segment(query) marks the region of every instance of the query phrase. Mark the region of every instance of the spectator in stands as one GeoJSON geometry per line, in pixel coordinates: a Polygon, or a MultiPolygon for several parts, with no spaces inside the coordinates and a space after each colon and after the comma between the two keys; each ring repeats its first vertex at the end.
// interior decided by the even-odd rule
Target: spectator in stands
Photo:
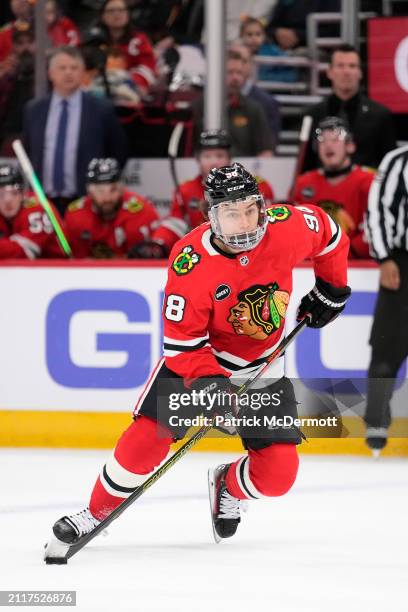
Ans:
{"type": "MultiPolygon", "coordinates": [[[[240,36],[244,44],[250,51],[253,56],[257,55],[262,56],[281,56],[285,57],[289,54],[280,48],[277,44],[267,39],[265,28],[262,22],[258,19],[249,16],[241,25],[240,36]]],[[[268,81],[293,82],[298,78],[298,71],[292,67],[260,65],[257,70],[257,80],[268,81]]]]}
{"type": "Polygon", "coordinates": [[[125,257],[132,253],[139,243],[149,239],[159,218],[153,204],[137,193],[126,190],[120,180],[120,168],[118,163],[114,158],[93,159],[89,165],[86,179],[88,195],[70,204],[66,213],[65,222],[68,238],[75,257],[80,258],[90,257],[97,258],[110,258],[125,257]]]}
{"type": "Polygon", "coordinates": [[[266,24],[276,3],[277,0],[233,0],[226,3],[226,36],[228,41],[234,41],[239,37],[241,24],[250,17],[258,19],[262,24],[266,24]]]}
{"type": "Polygon", "coordinates": [[[34,96],[34,56],[35,50],[34,33],[29,23],[16,21],[12,29],[12,50],[8,56],[0,65],[0,154],[6,156],[14,156],[11,146],[11,141],[22,136],[22,115],[25,104],[34,96]]]}
{"type": "Polygon", "coordinates": [[[137,87],[127,69],[127,64],[126,57],[121,49],[117,48],[108,49],[104,60],[105,64],[103,70],[97,70],[93,77],[87,84],[87,90],[98,95],[109,96],[114,104],[120,106],[132,105],[132,107],[139,106],[141,102],[141,97],[137,87]]]}
{"type": "MultiPolygon", "coordinates": [[[[280,48],[287,51],[306,45],[306,21],[307,17],[310,13],[323,12],[336,12],[340,11],[341,5],[340,0],[278,0],[267,28],[267,32],[270,38],[275,41],[280,48]]],[[[320,31],[323,36],[328,36],[333,35],[333,25],[322,26],[320,31]]]]}
{"type": "Polygon", "coordinates": [[[68,203],[85,192],[85,178],[89,161],[95,157],[115,156],[123,165],[126,158],[126,147],[124,135],[110,102],[80,90],[84,69],[84,63],[79,50],[74,47],[61,47],[54,50],[49,63],[49,78],[53,86],[52,94],[29,102],[25,110],[23,128],[25,146],[37,174],[40,178],[47,194],[55,203],[62,215],[68,203]]]}
{"type": "Polygon", "coordinates": [[[310,203],[319,205],[335,219],[349,236],[350,240],[350,246],[349,257],[354,258],[369,258],[369,252],[367,240],[364,233],[364,218],[367,208],[369,190],[374,177],[374,172],[352,163],[351,159],[356,147],[349,129],[347,125],[343,120],[336,117],[327,117],[320,122],[314,136],[314,141],[321,167],[317,170],[307,172],[298,178],[295,186],[294,199],[297,204],[310,203]]]}
{"type": "Polygon", "coordinates": [[[63,15],[56,0],[47,0],[45,7],[45,15],[47,26],[48,35],[52,42],[52,45],[56,47],[64,45],[69,45],[78,46],[80,41],[79,29],[71,19],[63,15]]]}
{"type": "Polygon", "coordinates": [[[273,96],[256,85],[254,76],[256,71],[250,50],[247,46],[238,42],[231,43],[230,50],[239,54],[243,63],[245,81],[241,93],[247,96],[260,104],[264,110],[273,138],[273,148],[275,149],[278,142],[279,134],[281,127],[281,117],[278,103],[273,96]]]}
{"type": "Polygon", "coordinates": [[[14,20],[6,24],[0,31],[0,62],[4,61],[11,52],[12,50],[12,35],[14,26],[20,22],[32,24],[33,18],[33,3],[29,0],[10,0],[10,7],[11,11],[14,16],[14,20]]]}
{"type": "Polygon", "coordinates": [[[99,19],[94,30],[96,35],[100,37],[101,33],[104,40],[105,46],[117,48],[123,52],[126,58],[126,68],[130,73],[142,96],[146,94],[155,81],[156,77],[156,63],[152,47],[149,39],[146,34],[136,29],[132,24],[128,8],[125,0],[107,0],[103,3],[100,13],[99,19]]]}
{"type": "Polygon", "coordinates": [[[385,447],[391,422],[391,413],[390,404],[398,371],[408,355],[408,175],[408,145],[389,152],[382,161],[370,191],[367,218],[367,234],[372,254],[379,263],[380,271],[380,285],[370,338],[371,358],[368,373],[368,384],[367,405],[364,419],[367,427],[366,440],[368,447],[378,452],[385,447]]]}
{"type": "MultiPolygon", "coordinates": [[[[327,74],[332,84],[332,94],[307,112],[313,119],[312,134],[320,120],[327,116],[337,116],[346,120],[353,134],[356,148],[352,158],[355,163],[376,168],[385,154],[396,146],[395,134],[392,116],[387,108],[365,96],[359,89],[362,76],[360,57],[357,51],[351,45],[343,44],[332,51],[330,63],[327,74]]],[[[304,169],[315,168],[318,163],[316,155],[312,147],[312,141],[309,141],[309,145],[306,153],[304,169]]]]}
{"type": "MultiPolygon", "coordinates": [[[[203,181],[211,169],[231,164],[230,149],[230,140],[225,130],[209,130],[201,133],[196,154],[196,158],[199,170],[199,174],[193,179],[185,182],[175,191],[169,215],[163,220],[153,234],[152,240],[141,244],[135,255],[145,258],[166,258],[176,241],[206,220],[206,213],[207,207],[204,197],[204,190],[203,181]]],[[[272,203],[274,196],[271,186],[264,179],[257,177],[259,188],[267,204],[272,203]]]]}
{"type": "MultiPolygon", "coordinates": [[[[228,131],[231,139],[231,152],[233,156],[248,156],[271,157],[274,145],[273,138],[265,113],[261,105],[240,92],[245,84],[245,73],[243,61],[238,53],[229,50],[227,55],[226,70],[227,116],[228,131]]],[[[201,97],[192,104],[195,133],[195,141],[198,142],[198,137],[202,130],[203,98],[201,97]]]]}
{"type": "MultiPolygon", "coordinates": [[[[52,226],[44,210],[33,194],[24,192],[24,182],[20,171],[11,164],[0,164],[0,259],[25,259],[48,258],[59,258],[64,256],[56,237],[52,226]]],[[[58,219],[58,214],[54,209],[54,212],[58,219]]]]}

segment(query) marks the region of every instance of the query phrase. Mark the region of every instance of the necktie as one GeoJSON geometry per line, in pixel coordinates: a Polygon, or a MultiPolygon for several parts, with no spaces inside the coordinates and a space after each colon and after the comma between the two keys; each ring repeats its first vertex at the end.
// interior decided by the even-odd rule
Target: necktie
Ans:
{"type": "Polygon", "coordinates": [[[54,190],[57,195],[61,195],[64,189],[64,158],[67,129],[68,119],[68,104],[67,100],[61,100],[61,109],[58,126],[55,150],[53,172],[53,180],[54,190]]]}

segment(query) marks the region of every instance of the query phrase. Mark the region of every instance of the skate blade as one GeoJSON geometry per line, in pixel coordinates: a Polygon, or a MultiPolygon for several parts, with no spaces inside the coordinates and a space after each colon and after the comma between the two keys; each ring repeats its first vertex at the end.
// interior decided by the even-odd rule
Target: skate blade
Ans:
{"type": "Polygon", "coordinates": [[[44,560],[46,564],[67,564],[67,558],[66,556],[69,550],[70,545],[60,541],[53,535],[49,542],[45,546],[44,556],[44,560]]]}
{"type": "Polygon", "coordinates": [[[216,531],[214,523],[215,494],[215,484],[216,470],[211,468],[208,471],[208,486],[210,507],[212,528],[214,540],[218,544],[221,542],[222,538],[220,538],[216,531]]]}

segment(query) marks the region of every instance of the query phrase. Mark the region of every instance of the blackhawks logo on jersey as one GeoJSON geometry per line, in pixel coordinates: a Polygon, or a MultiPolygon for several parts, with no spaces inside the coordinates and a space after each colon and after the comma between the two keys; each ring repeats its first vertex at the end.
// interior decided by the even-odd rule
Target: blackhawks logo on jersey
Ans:
{"type": "Polygon", "coordinates": [[[124,208],[128,210],[129,212],[134,213],[140,212],[143,208],[143,202],[137,199],[133,198],[124,203],[124,208]]]}
{"type": "Polygon", "coordinates": [[[277,282],[272,282],[267,285],[254,285],[238,294],[238,302],[230,310],[230,314],[227,320],[231,323],[235,333],[238,335],[245,335],[257,340],[264,340],[280,327],[285,316],[289,300],[289,292],[279,289],[277,282]]]}
{"type": "Polygon", "coordinates": [[[266,210],[266,214],[268,215],[269,219],[268,219],[270,223],[280,222],[285,221],[291,216],[291,212],[287,206],[274,206],[266,210]]]}
{"type": "Polygon", "coordinates": [[[175,258],[172,265],[172,269],[177,273],[175,274],[182,276],[187,274],[193,269],[195,265],[199,263],[200,259],[200,255],[193,251],[193,246],[186,246],[175,258]]]}

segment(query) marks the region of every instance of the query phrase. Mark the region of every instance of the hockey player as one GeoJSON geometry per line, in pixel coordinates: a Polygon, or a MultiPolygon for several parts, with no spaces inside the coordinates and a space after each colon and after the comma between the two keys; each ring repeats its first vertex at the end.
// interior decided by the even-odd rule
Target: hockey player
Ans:
{"type": "MultiPolygon", "coordinates": [[[[33,194],[24,192],[24,182],[21,174],[17,168],[10,164],[0,164],[0,259],[12,258],[17,259],[58,258],[65,257],[60,247],[48,216],[33,194]]],[[[58,218],[58,214],[54,208],[54,213],[58,218]]]]}
{"type": "Polygon", "coordinates": [[[315,143],[322,168],[305,173],[297,179],[294,198],[297,203],[315,203],[322,207],[336,219],[349,236],[350,240],[350,251],[349,256],[353,258],[369,258],[369,248],[364,232],[364,217],[368,204],[368,193],[375,174],[372,170],[353,164],[351,160],[356,147],[351,134],[347,125],[343,120],[337,117],[327,117],[319,123],[315,133],[315,143]]]}
{"type": "Polygon", "coordinates": [[[149,238],[159,218],[153,204],[135,192],[126,190],[120,180],[120,170],[118,162],[114,158],[92,159],[89,165],[87,175],[87,187],[88,195],[70,204],[65,215],[65,222],[68,236],[74,256],[78,258],[92,257],[97,258],[104,258],[125,257],[141,242],[149,238]]]}
{"type": "MultiPolygon", "coordinates": [[[[256,180],[239,163],[209,172],[205,185],[210,221],[201,225],[178,242],[171,252],[163,308],[164,334],[164,358],[157,364],[135,408],[134,421],[120,438],[112,455],[103,468],[92,492],[89,508],[58,520],[53,529],[55,537],[48,546],[46,556],[51,555],[55,547],[66,548],[89,532],[140,485],[165,458],[173,441],[184,436],[188,427],[180,417],[203,411],[203,406],[181,408],[179,420],[174,425],[170,415],[168,391],[182,388],[204,393],[204,402],[209,399],[208,387],[217,399],[214,412],[223,415],[223,393],[235,388],[234,383],[257,371],[284,336],[285,316],[292,288],[292,269],[307,257],[312,259],[316,276],[316,285],[301,301],[298,311],[298,320],[308,317],[308,326],[319,328],[331,322],[343,309],[351,291],[346,283],[348,239],[334,221],[318,207],[272,206],[267,210],[256,180]]],[[[294,483],[298,467],[297,445],[302,441],[299,430],[290,426],[269,428],[248,425],[238,429],[248,453],[231,464],[219,466],[209,474],[212,494],[214,532],[217,540],[234,535],[240,520],[240,505],[242,500],[284,495],[294,483]]],[[[297,416],[296,404],[291,381],[284,376],[282,356],[275,361],[263,382],[268,392],[279,396],[278,406],[263,406],[257,413],[297,416]]]]}
{"type": "MultiPolygon", "coordinates": [[[[206,207],[204,195],[204,186],[203,182],[211,169],[225,166],[231,163],[229,150],[231,146],[227,132],[223,130],[210,130],[201,132],[196,157],[199,168],[199,173],[194,179],[184,182],[174,194],[169,216],[164,219],[153,235],[152,243],[142,246],[140,256],[150,258],[167,258],[174,244],[189,231],[206,221],[206,207]]],[[[273,191],[269,183],[260,177],[256,177],[260,191],[265,200],[266,204],[271,204],[274,198],[273,191]]]]}

